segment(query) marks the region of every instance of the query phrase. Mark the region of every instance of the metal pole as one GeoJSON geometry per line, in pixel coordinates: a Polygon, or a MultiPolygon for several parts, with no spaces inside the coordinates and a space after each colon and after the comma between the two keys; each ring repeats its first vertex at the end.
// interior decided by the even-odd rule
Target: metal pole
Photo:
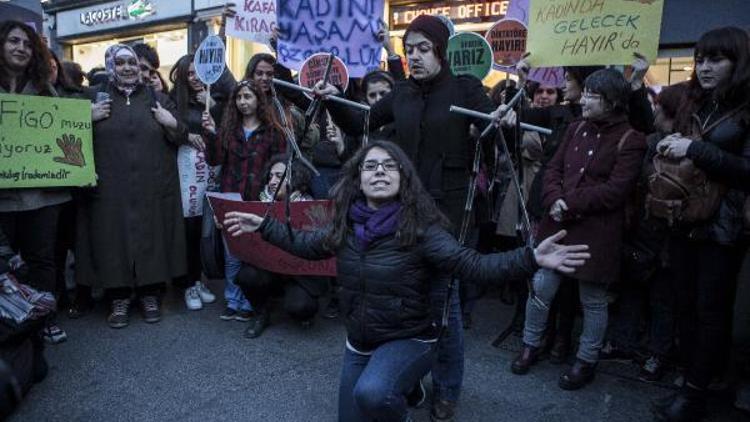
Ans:
{"type": "MultiPolygon", "coordinates": [[[[468,116],[490,121],[494,118],[489,114],[484,113],[469,109],[457,106],[451,105],[449,110],[456,113],[463,114],[468,116]]],[[[551,135],[553,130],[525,123],[520,123],[521,128],[525,130],[534,131],[547,135],[551,135]]]]}
{"type": "MultiPolygon", "coordinates": [[[[366,105],[359,103],[335,96],[328,96],[323,99],[339,103],[347,106],[359,109],[365,111],[370,112],[370,107],[366,105]]],[[[303,92],[313,95],[313,90],[309,88],[303,87],[298,85],[274,78],[273,83],[282,87],[303,92]]]]}

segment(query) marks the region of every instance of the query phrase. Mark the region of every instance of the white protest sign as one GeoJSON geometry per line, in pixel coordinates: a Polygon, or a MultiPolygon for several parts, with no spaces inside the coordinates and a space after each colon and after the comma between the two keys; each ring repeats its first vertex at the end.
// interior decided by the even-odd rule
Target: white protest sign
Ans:
{"type": "Polygon", "coordinates": [[[278,24],[280,35],[277,51],[279,62],[290,69],[299,70],[308,57],[318,52],[333,53],[343,61],[348,69],[351,77],[361,77],[371,70],[378,69],[380,65],[382,46],[375,38],[374,34],[380,29],[384,11],[384,0],[278,0],[278,24]]]}
{"type": "Polygon", "coordinates": [[[226,35],[233,37],[261,43],[268,44],[273,31],[277,27],[276,16],[276,0],[242,0],[234,16],[227,19],[226,35]]]}
{"type": "Polygon", "coordinates": [[[218,181],[218,174],[220,170],[220,166],[213,167],[207,164],[205,157],[205,153],[190,146],[183,145],[179,147],[177,159],[182,201],[183,217],[192,217],[201,216],[203,212],[203,198],[207,190],[215,186],[218,181]]]}
{"type": "Polygon", "coordinates": [[[194,65],[196,74],[201,81],[206,85],[210,85],[216,82],[220,77],[224,71],[225,67],[225,47],[221,38],[215,35],[210,35],[202,41],[194,56],[194,65]]]}

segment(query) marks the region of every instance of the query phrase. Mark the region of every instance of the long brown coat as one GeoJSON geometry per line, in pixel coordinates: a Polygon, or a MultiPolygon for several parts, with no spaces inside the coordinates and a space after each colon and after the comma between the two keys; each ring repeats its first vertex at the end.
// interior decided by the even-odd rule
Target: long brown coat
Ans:
{"type": "Polygon", "coordinates": [[[110,86],[106,88],[112,100],[110,117],[95,123],[93,128],[95,165],[98,179],[96,188],[82,191],[78,203],[78,222],[76,246],[76,281],[84,285],[99,285],[106,288],[143,286],[167,281],[186,272],[185,240],[176,157],[176,145],[187,142],[187,129],[178,116],[174,105],[166,96],[141,86],[128,98],[110,86]],[[157,122],[151,110],[156,101],[178,118],[178,130],[169,131],[157,122]]]}
{"type": "Polygon", "coordinates": [[[618,149],[618,145],[626,132],[632,128],[623,117],[599,123],[582,120],[571,123],[559,148],[549,164],[544,177],[543,204],[546,210],[540,226],[539,239],[543,239],[561,229],[567,229],[568,233],[562,242],[566,244],[589,244],[591,258],[572,276],[579,280],[600,283],[610,283],[618,280],[626,203],[636,183],[647,147],[644,136],[638,132],[632,131],[618,149]],[[560,223],[554,221],[548,214],[550,207],[558,199],[563,199],[569,208],[560,223]]]}

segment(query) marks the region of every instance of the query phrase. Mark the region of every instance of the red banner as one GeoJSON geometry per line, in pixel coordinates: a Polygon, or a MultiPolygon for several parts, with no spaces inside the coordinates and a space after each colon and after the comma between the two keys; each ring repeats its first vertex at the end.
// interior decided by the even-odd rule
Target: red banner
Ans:
{"type": "MultiPolygon", "coordinates": [[[[294,256],[263,240],[260,234],[256,233],[242,235],[237,237],[225,234],[228,246],[231,253],[242,261],[262,269],[277,273],[291,275],[299,275],[336,276],[336,258],[314,261],[307,260],[294,256]]],[[[310,231],[318,229],[331,223],[333,215],[329,201],[304,201],[290,203],[291,222],[293,228],[310,231]]],[[[269,203],[235,201],[209,196],[209,200],[216,216],[223,222],[226,212],[235,211],[264,215],[269,203]]],[[[283,223],[285,219],[284,202],[277,202],[272,207],[270,215],[283,223]]]]}

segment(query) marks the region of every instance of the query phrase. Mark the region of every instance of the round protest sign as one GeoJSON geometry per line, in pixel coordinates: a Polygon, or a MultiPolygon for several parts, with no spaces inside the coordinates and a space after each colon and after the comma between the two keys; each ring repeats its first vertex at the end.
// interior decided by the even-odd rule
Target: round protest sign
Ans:
{"type": "Polygon", "coordinates": [[[490,44],[493,54],[493,67],[496,69],[506,71],[514,67],[517,62],[520,61],[526,49],[527,29],[523,23],[515,19],[502,19],[494,24],[486,34],[486,39],[490,44]]]}
{"type": "Polygon", "coordinates": [[[210,35],[202,41],[194,56],[194,65],[196,74],[201,81],[206,85],[210,85],[216,82],[220,77],[224,71],[225,67],[225,47],[221,38],[215,35],[210,35]]]}
{"type": "MultiPolygon", "coordinates": [[[[304,87],[311,88],[317,83],[323,79],[326,71],[330,54],[326,53],[316,53],[307,58],[299,70],[299,85],[304,87]]],[[[349,74],[345,64],[340,58],[334,56],[334,60],[328,78],[328,82],[336,87],[342,92],[346,91],[349,81],[349,74]]]]}
{"type": "Polygon", "coordinates": [[[491,69],[493,61],[493,57],[491,48],[489,44],[481,35],[471,32],[462,32],[456,34],[449,39],[447,50],[447,57],[451,70],[454,75],[459,75],[468,74],[476,77],[481,80],[485,78],[489,73],[491,69]]]}

